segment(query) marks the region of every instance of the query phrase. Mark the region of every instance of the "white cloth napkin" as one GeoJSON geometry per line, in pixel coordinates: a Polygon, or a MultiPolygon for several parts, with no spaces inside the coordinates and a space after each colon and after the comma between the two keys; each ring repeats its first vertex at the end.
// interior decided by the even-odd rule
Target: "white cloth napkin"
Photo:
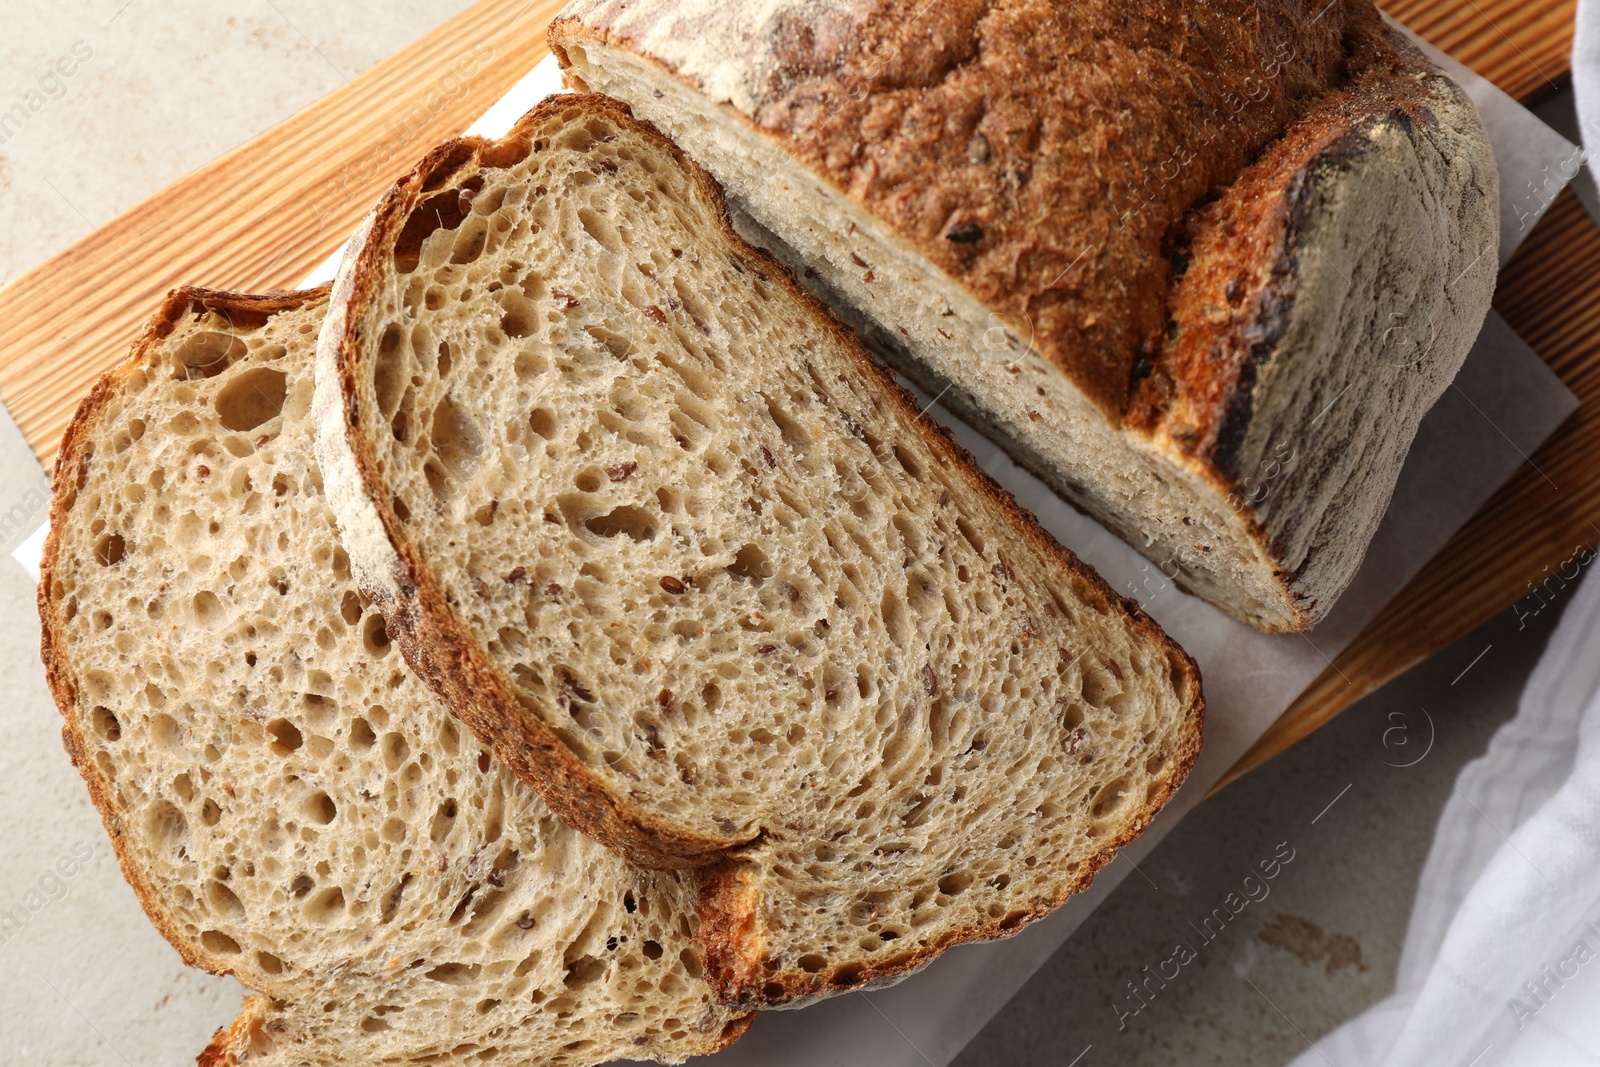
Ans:
{"type": "MultiPolygon", "coordinates": [[[[1579,0],[1572,63],[1573,88],[1580,131],[1586,158],[1600,150],[1600,3],[1595,0],[1579,0]]],[[[1600,174],[1592,162],[1587,169],[1588,180],[1600,186],[1600,174]]]]}
{"type": "MultiPolygon", "coordinates": [[[[1600,1064],[1600,578],[1591,575],[1577,588],[1557,630],[1521,698],[1517,715],[1497,732],[1484,756],[1465,766],[1445,809],[1423,873],[1399,967],[1396,993],[1314,1044],[1292,1067],[1561,1067],[1600,1064]]],[[[1567,560],[1563,572],[1574,577],[1595,558],[1591,550],[1567,560]]]]}

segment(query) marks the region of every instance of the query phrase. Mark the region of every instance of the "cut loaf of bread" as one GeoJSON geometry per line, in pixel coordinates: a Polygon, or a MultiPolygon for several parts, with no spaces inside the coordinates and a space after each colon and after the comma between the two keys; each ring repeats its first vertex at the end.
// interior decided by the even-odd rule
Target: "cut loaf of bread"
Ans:
{"type": "Polygon", "coordinates": [[[541,103],[498,143],[471,139],[441,146],[387,194],[347,251],[319,343],[316,404],[321,464],[355,572],[415,669],[565,820],[646,867],[719,862],[703,875],[701,930],[710,980],[731,1005],[777,1005],[900,975],[958,941],[1006,935],[1060,903],[1145,825],[1186,774],[1200,743],[1201,696],[1194,663],[1152,623],[1040,530],[777,263],[733,234],[716,184],[657,131],[605,96],[567,96],[541,103]]]}
{"type": "Polygon", "coordinates": [[[551,43],[575,86],[620,97],[675,139],[722,183],[753,240],[767,244],[916,382],[989,435],[1071,502],[1098,517],[1179,584],[1262,630],[1304,630],[1324,617],[1352,578],[1385,510],[1418,424],[1459,368],[1487,312],[1497,270],[1498,174],[1483,126],[1467,95],[1381,19],[1369,0],[1167,0],[1135,6],[1109,0],[926,3],[922,0],[573,0],[551,28],[551,43]]]}
{"type": "Polygon", "coordinates": [[[153,922],[188,962],[261,991],[201,1062],[277,1065],[528,1063],[578,1065],[644,1057],[674,1063],[725,1046],[749,1021],[713,1003],[692,938],[696,900],[691,876],[641,873],[562,824],[411,675],[387,638],[382,618],[356,590],[314,465],[310,411],[315,335],[327,303],[327,290],[252,296],[186,288],[173,292],[124,365],[105,376],[83,403],[63,442],[39,596],[48,679],[65,719],[64,741],[102,814],[127,878],[153,922]]]}

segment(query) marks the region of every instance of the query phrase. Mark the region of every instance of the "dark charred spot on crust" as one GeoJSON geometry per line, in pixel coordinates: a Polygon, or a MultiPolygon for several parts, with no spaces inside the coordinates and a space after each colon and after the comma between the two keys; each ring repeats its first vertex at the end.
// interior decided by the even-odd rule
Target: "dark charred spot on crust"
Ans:
{"type": "Polygon", "coordinates": [[[971,221],[962,221],[951,227],[944,235],[946,241],[957,244],[974,244],[982,240],[984,235],[982,228],[978,223],[971,221]]]}

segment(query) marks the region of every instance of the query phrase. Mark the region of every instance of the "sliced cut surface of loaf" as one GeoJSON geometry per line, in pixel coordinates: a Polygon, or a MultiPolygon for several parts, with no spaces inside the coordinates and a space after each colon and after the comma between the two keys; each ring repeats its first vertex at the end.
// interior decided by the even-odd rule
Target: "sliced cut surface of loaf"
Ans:
{"type": "Polygon", "coordinates": [[[704,863],[701,933],[711,981],[730,1004],[774,1006],[897,976],[959,941],[1005,935],[1060,903],[1147,822],[1188,771],[1200,742],[1201,696],[1194,663],[1152,623],[1043,532],[777,263],[733,234],[717,186],[658,132],[606,97],[568,95],[537,106],[500,142],[466,140],[441,147],[387,195],[346,255],[319,345],[316,409],[321,464],[355,572],[415,668],[563,818],[646,867],[704,863]]]}
{"type": "Polygon", "coordinates": [[[125,364],[104,377],[82,405],[63,442],[39,595],[44,661],[65,722],[64,741],[104,819],[126,876],[153,922],[188,962],[260,991],[201,1062],[300,1065],[510,1062],[579,1065],[642,1057],[670,1063],[720,1048],[741,1034],[749,1019],[713,1002],[694,943],[695,884],[687,875],[635,872],[599,845],[565,827],[410,674],[377,613],[356,589],[313,460],[311,405],[315,336],[327,303],[327,289],[257,297],[184,288],[172,294],[125,364]]]}
{"type": "Polygon", "coordinates": [[[897,366],[1075,504],[1107,524],[1182,586],[1261,630],[1305,630],[1324,618],[1352,578],[1383,515],[1419,423],[1460,367],[1487,312],[1497,270],[1498,176],[1485,130],[1467,95],[1381,19],[1369,0],[1300,4],[1246,0],[1160,0],[1138,10],[1108,0],[925,4],[920,0],[774,0],[726,5],[712,0],[573,0],[551,28],[551,43],[574,86],[623,98],[714,173],[751,236],[785,260],[897,366]]]}

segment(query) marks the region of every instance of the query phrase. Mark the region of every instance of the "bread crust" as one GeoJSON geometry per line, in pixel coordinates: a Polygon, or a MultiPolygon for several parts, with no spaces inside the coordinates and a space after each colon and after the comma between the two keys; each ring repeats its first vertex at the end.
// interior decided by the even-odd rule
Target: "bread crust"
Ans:
{"type": "MultiPolygon", "coordinates": [[[[1187,775],[1200,748],[1204,706],[1198,667],[1136,604],[1117,595],[1088,567],[1055,541],[943,428],[918,417],[916,401],[832,312],[802,289],[787,270],[767,253],[749,246],[733,230],[722,193],[712,178],[655,128],[634,118],[626,104],[600,95],[576,95],[547,101],[534,109],[502,141],[462,140],[439,147],[384,197],[342,271],[319,355],[319,428],[352,460],[358,483],[338,486],[337,456],[323,460],[330,493],[357,493],[382,524],[382,553],[367,550],[368,593],[388,616],[392,635],[417,673],[434,686],[462,719],[570,825],[597,838],[638,866],[707,866],[702,873],[700,943],[706,952],[707,976],[720,1000],[731,1005],[787,1005],[859,985],[824,976],[771,990],[754,976],[760,963],[751,895],[741,888],[740,840],[711,840],[668,828],[613,794],[545,726],[526,714],[508,682],[449,609],[449,604],[383,491],[373,447],[364,434],[356,385],[366,311],[377,294],[379,262],[420,196],[468,173],[485,158],[528,151],[529,132],[554,111],[580,109],[635,128],[681,164],[718,213],[722,240],[738,252],[755,272],[806,305],[850,351],[884,397],[911,418],[939,457],[997,503],[1023,537],[1078,582],[1081,595],[1097,606],[1121,611],[1137,637],[1160,650],[1181,687],[1182,741],[1164,790],[1147,805],[1132,830],[1102,853],[1100,865],[1146,824],[1187,775]],[[339,390],[322,393],[325,379],[339,390]]],[[[891,957],[862,974],[864,981],[891,979],[922,965],[951,944],[1006,935],[1048,912],[1086,885],[1093,872],[1087,869],[1024,915],[961,931],[932,947],[891,957]]],[[[346,537],[353,564],[359,547],[346,537]]]]}
{"type": "Polygon", "coordinates": [[[247,1060],[251,1041],[264,1025],[268,1008],[268,999],[258,996],[249,996],[244,999],[240,1013],[232,1023],[216,1030],[210,1042],[196,1058],[197,1067],[238,1067],[247,1060]]]}
{"type": "Polygon", "coordinates": [[[88,746],[72,715],[79,694],[59,645],[62,626],[59,606],[51,594],[60,552],[60,530],[93,459],[91,437],[111,398],[117,394],[126,378],[146,365],[151,345],[168,335],[183,317],[195,309],[233,315],[268,317],[282,311],[294,310],[328,296],[328,285],[305,290],[247,294],[197,287],[181,287],[170,291],[160,309],[149,318],[124,362],[104,373],[81,401],[63,436],[54,471],[49,530],[44,547],[36,596],[41,625],[41,657],[51,693],[63,718],[62,745],[82,778],[112,842],[122,873],[152,924],[173,947],[186,964],[219,976],[236,973],[230,965],[183,937],[159,903],[160,896],[126,842],[115,791],[88,755],[88,746]]]}

